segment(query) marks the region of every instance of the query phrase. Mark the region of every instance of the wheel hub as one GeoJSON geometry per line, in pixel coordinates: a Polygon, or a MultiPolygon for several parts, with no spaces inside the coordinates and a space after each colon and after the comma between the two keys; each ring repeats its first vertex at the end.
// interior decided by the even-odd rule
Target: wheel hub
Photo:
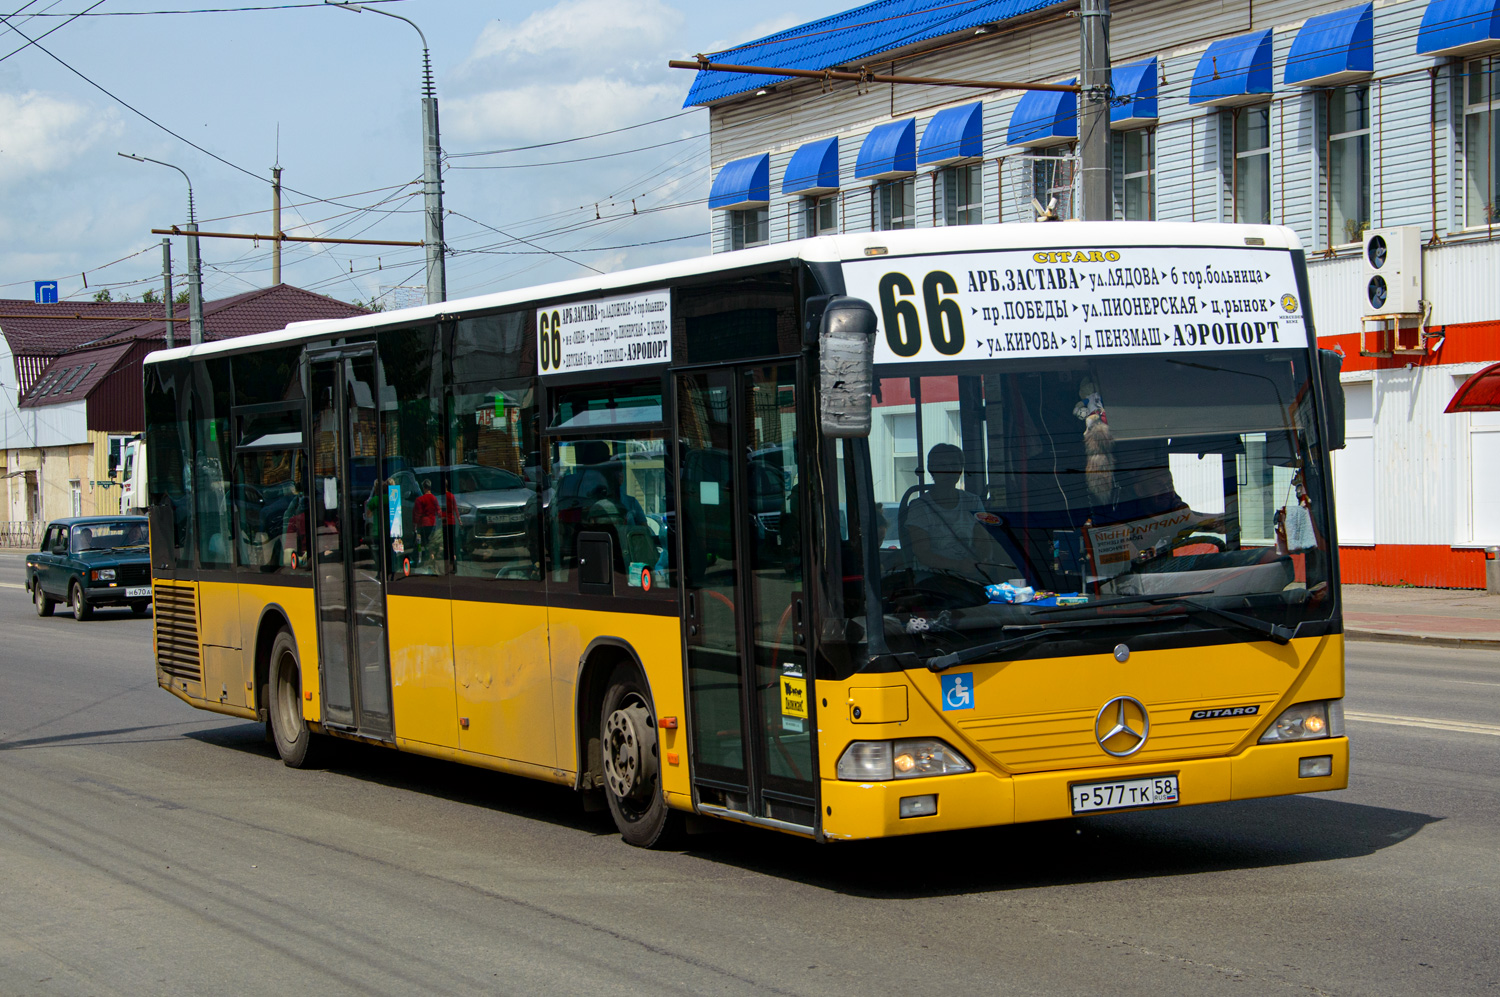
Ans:
{"type": "Polygon", "coordinates": [[[626,799],[639,797],[648,789],[650,782],[650,765],[648,753],[650,742],[650,717],[646,709],[638,704],[616,709],[607,719],[605,726],[606,741],[603,752],[603,761],[606,781],[617,798],[626,799]]]}

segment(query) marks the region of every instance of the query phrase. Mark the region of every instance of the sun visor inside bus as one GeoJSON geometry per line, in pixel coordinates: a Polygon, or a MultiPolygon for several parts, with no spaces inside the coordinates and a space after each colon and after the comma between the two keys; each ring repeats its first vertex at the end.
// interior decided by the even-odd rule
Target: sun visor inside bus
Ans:
{"type": "Polygon", "coordinates": [[[281,447],[301,447],[303,436],[302,410],[300,405],[296,407],[268,408],[262,406],[238,410],[235,414],[237,425],[237,445],[241,448],[281,447]]]}
{"type": "Polygon", "coordinates": [[[1248,354],[1242,362],[1203,369],[1196,365],[1169,363],[1145,369],[1129,362],[1099,365],[1094,374],[1115,440],[1226,436],[1264,432],[1270,436],[1287,431],[1287,405],[1296,395],[1285,364],[1274,366],[1265,364],[1260,356],[1248,354]]]}

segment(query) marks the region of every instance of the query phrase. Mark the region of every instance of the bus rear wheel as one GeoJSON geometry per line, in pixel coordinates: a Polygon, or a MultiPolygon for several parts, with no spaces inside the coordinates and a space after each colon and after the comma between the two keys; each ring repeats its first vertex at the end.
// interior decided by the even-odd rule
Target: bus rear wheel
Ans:
{"type": "Polygon", "coordinates": [[[279,756],[286,766],[296,768],[308,767],[311,759],[312,736],[302,712],[302,700],[300,666],[293,637],[289,630],[281,630],[273,642],[270,659],[269,706],[268,710],[273,741],[279,756]]]}
{"type": "Polygon", "coordinates": [[[655,712],[644,682],[634,668],[621,663],[610,677],[601,712],[601,741],[606,801],[616,826],[627,843],[644,848],[671,848],[681,835],[684,824],[682,815],[669,808],[661,787],[659,749],[655,721],[655,712]]]}

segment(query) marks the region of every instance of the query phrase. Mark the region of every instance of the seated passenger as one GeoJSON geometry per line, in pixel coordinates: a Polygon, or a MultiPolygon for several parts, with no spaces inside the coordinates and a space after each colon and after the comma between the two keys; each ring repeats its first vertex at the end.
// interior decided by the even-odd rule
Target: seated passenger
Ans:
{"type": "Polygon", "coordinates": [[[1003,580],[1016,573],[1013,563],[985,528],[979,517],[988,515],[982,501],[971,492],[960,490],[957,485],[964,472],[963,451],[955,445],[943,443],[933,447],[928,456],[927,469],[933,480],[932,486],[910,502],[906,512],[906,527],[916,565],[932,573],[957,577],[982,586],[1003,580]]]}

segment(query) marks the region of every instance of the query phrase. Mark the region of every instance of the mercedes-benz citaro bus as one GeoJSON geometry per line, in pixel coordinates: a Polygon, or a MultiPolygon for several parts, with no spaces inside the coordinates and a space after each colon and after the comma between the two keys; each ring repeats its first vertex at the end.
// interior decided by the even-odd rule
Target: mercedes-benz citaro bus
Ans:
{"type": "Polygon", "coordinates": [[[811,239],[155,353],[144,366],[158,683],[193,706],[262,722],[287,765],[305,766],[332,736],[562,783],[610,810],[626,841],[650,847],[671,839],[689,814],[734,820],[829,842],[1336,789],[1347,786],[1342,629],[1329,462],[1344,427],[1337,356],[1316,349],[1302,249],[1291,231],[1277,227],[1113,222],[959,227],[811,239]]]}

